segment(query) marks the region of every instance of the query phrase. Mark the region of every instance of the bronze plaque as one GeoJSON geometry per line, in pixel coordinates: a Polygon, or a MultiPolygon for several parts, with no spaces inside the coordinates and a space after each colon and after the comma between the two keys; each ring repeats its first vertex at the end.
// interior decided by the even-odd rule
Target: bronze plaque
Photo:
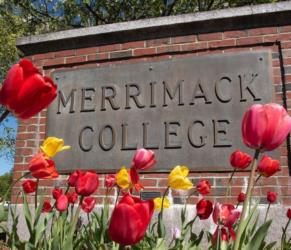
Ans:
{"type": "Polygon", "coordinates": [[[187,165],[191,170],[200,171],[217,171],[230,169],[229,162],[229,155],[236,149],[240,149],[250,152],[242,143],[241,134],[241,122],[243,114],[248,107],[255,103],[264,103],[271,102],[273,98],[273,88],[271,70],[271,58],[269,52],[244,52],[194,57],[176,58],[169,60],[150,62],[115,64],[86,69],[78,69],[54,73],[53,77],[58,86],[58,96],[48,110],[47,136],[55,136],[63,138],[66,144],[72,146],[72,150],[60,153],[56,158],[57,168],[62,172],[71,171],[78,168],[85,169],[93,169],[100,172],[110,172],[115,171],[123,165],[130,167],[132,158],[136,149],[142,147],[154,150],[158,162],[151,171],[158,172],[167,171],[178,165],[187,165]]]}

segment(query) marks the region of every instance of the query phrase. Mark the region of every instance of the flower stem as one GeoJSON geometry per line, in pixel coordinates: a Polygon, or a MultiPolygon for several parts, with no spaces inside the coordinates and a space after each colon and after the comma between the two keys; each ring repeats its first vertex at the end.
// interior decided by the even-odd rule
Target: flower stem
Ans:
{"type": "Polygon", "coordinates": [[[284,243],[286,235],[286,232],[288,227],[290,223],[290,221],[291,219],[289,219],[284,229],[283,228],[283,233],[281,239],[281,250],[284,250],[284,243]]]}
{"type": "Polygon", "coordinates": [[[163,209],[164,211],[163,207],[164,208],[163,204],[164,206],[164,202],[165,196],[166,196],[168,192],[170,187],[168,186],[163,195],[162,199],[161,210],[159,215],[161,220],[163,217],[163,209]]]}
{"type": "Polygon", "coordinates": [[[264,222],[266,222],[268,214],[270,207],[271,203],[269,203],[268,206],[265,217],[264,222]]]}
{"type": "Polygon", "coordinates": [[[114,206],[114,209],[116,207],[120,193],[120,188],[118,188],[117,195],[114,206]]]}
{"type": "Polygon", "coordinates": [[[234,170],[233,170],[228,182],[228,184],[226,192],[226,196],[228,196],[231,186],[232,179],[236,171],[235,167],[234,170]]]}
{"type": "Polygon", "coordinates": [[[38,199],[37,200],[38,196],[37,198],[38,194],[39,180],[38,178],[37,181],[35,195],[35,211],[37,209],[37,205],[38,199]]]}
{"type": "Polygon", "coordinates": [[[9,115],[10,111],[6,110],[5,109],[4,114],[3,112],[0,118],[0,123],[9,115]]]}
{"type": "Polygon", "coordinates": [[[247,191],[245,200],[243,204],[243,209],[240,218],[237,234],[234,246],[234,250],[239,250],[239,244],[243,229],[243,223],[246,215],[247,207],[248,207],[251,196],[252,191],[254,182],[256,168],[257,166],[257,161],[259,156],[260,150],[256,150],[254,154],[254,156],[251,167],[251,170],[248,182],[247,191]]]}
{"type": "Polygon", "coordinates": [[[81,207],[82,201],[83,203],[84,196],[81,196],[79,204],[73,220],[71,229],[70,233],[70,237],[72,237],[74,235],[75,229],[78,219],[80,213],[81,207]]]}

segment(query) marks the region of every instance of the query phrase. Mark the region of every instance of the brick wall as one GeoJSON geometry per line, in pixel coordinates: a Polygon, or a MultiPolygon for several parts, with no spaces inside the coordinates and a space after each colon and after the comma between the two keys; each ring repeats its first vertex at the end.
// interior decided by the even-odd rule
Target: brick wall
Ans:
{"type": "MultiPolygon", "coordinates": [[[[262,27],[259,28],[200,34],[192,34],[184,36],[177,36],[148,40],[126,42],[79,49],[73,49],[46,53],[29,56],[44,74],[49,76],[54,71],[69,68],[81,68],[98,67],[109,64],[124,64],[149,61],[155,61],[177,57],[201,56],[207,54],[217,54],[242,51],[254,51],[263,50],[272,52],[273,82],[275,86],[276,96],[276,102],[289,107],[288,111],[291,116],[291,25],[286,26],[262,27]],[[287,89],[284,96],[282,89],[284,81],[287,89]]],[[[39,146],[45,138],[46,130],[46,111],[42,111],[39,115],[28,120],[19,123],[16,145],[16,153],[13,178],[17,179],[27,171],[27,164],[33,154],[37,152],[39,146]]],[[[261,178],[254,191],[257,196],[265,197],[267,192],[271,190],[278,192],[280,198],[278,202],[285,205],[291,205],[291,180],[288,169],[288,158],[286,142],[280,149],[280,158],[282,170],[272,178],[261,178]]],[[[210,198],[217,201],[225,200],[226,186],[230,172],[191,172],[190,177],[196,184],[200,178],[208,179],[213,187],[210,198]]],[[[156,174],[142,174],[141,179],[146,191],[164,191],[167,184],[167,174],[156,174]]],[[[241,172],[236,174],[228,201],[236,203],[236,196],[240,191],[244,191],[247,180],[248,172],[241,172]]],[[[41,192],[46,195],[50,196],[52,189],[56,186],[63,187],[66,183],[67,175],[63,175],[58,180],[41,180],[40,184],[43,188],[41,192]]],[[[12,203],[21,203],[22,201],[17,195],[21,189],[21,184],[19,183],[13,188],[12,203]]],[[[101,179],[100,187],[97,192],[98,202],[101,202],[105,195],[105,191],[103,183],[104,175],[100,175],[101,179]]],[[[111,196],[113,201],[116,194],[112,191],[111,196]]],[[[173,197],[178,197],[178,193],[172,193],[173,197]]],[[[189,201],[193,203],[194,199],[189,201]]],[[[178,202],[178,199],[173,199],[178,202]]]]}

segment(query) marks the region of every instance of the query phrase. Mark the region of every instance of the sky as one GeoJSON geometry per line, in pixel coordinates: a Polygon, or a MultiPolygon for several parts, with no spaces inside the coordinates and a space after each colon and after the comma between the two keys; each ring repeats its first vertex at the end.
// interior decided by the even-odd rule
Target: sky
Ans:
{"type": "MultiPolygon", "coordinates": [[[[12,158],[11,160],[6,159],[5,155],[0,155],[0,175],[4,175],[2,174],[9,172],[12,168],[14,163],[12,158]]],[[[10,127],[14,129],[13,135],[15,139],[17,128],[17,119],[12,116],[10,116],[3,121],[7,127],[10,127]]],[[[4,134],[3,126],[0,126],[0,139],[4,134]]]]}

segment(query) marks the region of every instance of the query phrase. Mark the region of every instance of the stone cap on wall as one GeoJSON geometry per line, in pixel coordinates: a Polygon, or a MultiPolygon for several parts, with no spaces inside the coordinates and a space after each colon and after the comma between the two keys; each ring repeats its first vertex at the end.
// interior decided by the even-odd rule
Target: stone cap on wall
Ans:
{"type": "Polygon", "coordinates": [[[89,27],[86,28],[74,29],[20,38],[17,41],[17,47],[26,55],[30,55],[55,51],[88,47],[117,43],[166,37],[170,35],[173,36],[213,32],[217,30],[227,30],[251,28],[272,25],[282,25],[291,23],[290,14],[291,16],[291,1],[250,6],[235,8],[228,8],[219,10],[172,16],[154,18],[89,27]]]}

